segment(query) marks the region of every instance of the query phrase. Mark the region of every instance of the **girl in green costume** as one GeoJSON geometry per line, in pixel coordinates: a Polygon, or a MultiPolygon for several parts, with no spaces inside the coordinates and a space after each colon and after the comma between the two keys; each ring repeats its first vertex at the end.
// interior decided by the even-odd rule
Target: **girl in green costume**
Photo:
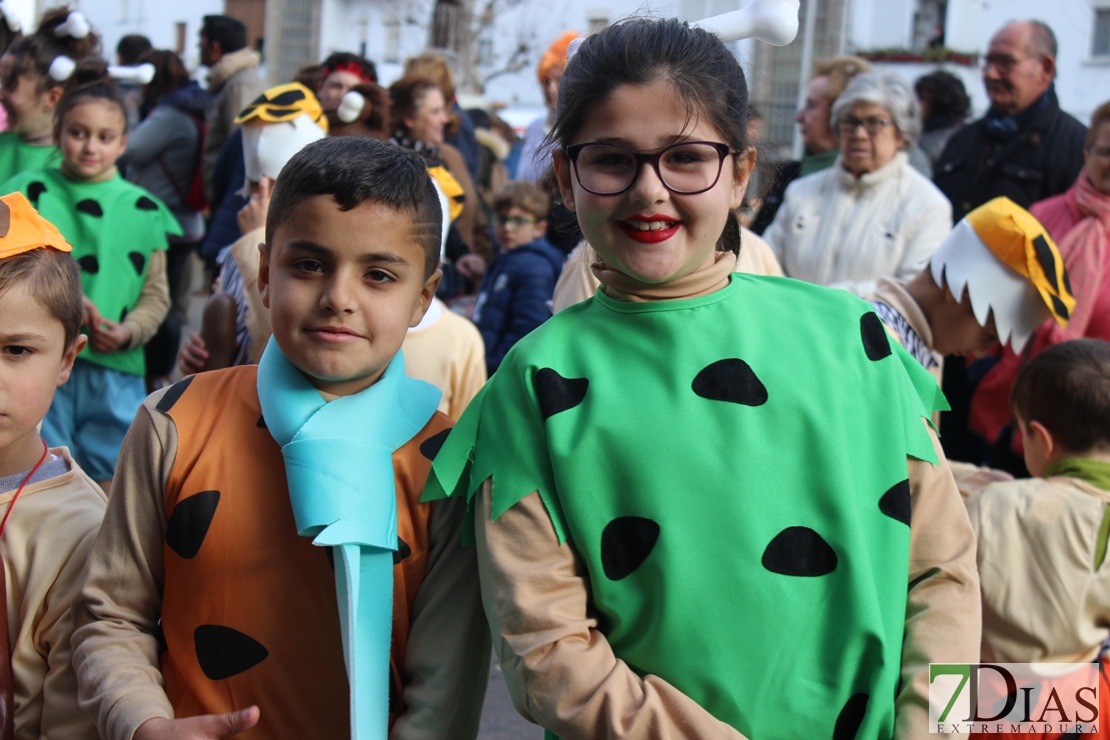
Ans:
{"type": "Polygon", "coordinates": [[[7,130],[0,133],[0,181],[4,181],[22,172],[58,163],[60,156],[53,137],[54,112],[63,95],[73,84],[76,62],[99,53],[100,41],[79,12],[60,6],[45,12],[34,35],[18,38],[0,58],[0,102],[7,116],[7,130]]]}
{"type": "Polygon", "coordinates": [[[52,222],[73,246],[73,256],[80,268],[85,307],[84,331],[90,336],[87,348],[79,355],[69,382],[59,389],[43,422],[42,434],[52,445],[69,447],[81,466],[98,482],[110,482],[123,438],[146,393],[143,345],[152,337],[170,308],[164,261],[169,234],[181,234],[177,220],[155,196],[122,178],[115,163],[126,148],[126,114],[123,99],[101,65],[84,67],[77,72],[79,85],[64,96],[58,105],[55,132],[62,155],[61,165],[23,172],[0,186],[4,192],[21,191],[43,216],[52,222]]]}
{"type": "Polygon", "coordinates": [[[892,346],[871,308],[849,294],[785,279],[734,274],[740,234],[736,217],[756,155],[746,137],[747,95],[743,72],[720,38],[673,20],[633,20],[604,29],[584,42],[565,68],[552,142],[561,195],[601,260],[592,267],[602,286],[596,297],[558,314],[515,346],[439,451],[426,496],[471,495],[486,612],[514,703],[523,715],[563,738],[920,738],[927,734],[928,663],[976,661],[979,636],[978,584],[970,526],[927,419],[944,402],[934,382],[900,347],[892,346]]]}

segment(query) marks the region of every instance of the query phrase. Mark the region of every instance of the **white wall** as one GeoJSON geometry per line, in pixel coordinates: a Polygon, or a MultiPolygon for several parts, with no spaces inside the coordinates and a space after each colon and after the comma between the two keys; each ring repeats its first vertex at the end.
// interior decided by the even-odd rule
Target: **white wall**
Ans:
{"type": "MultiPolygon", "coordinates": [[[[1058,77],[1056,87],[1061,107],[1083,122],[1088,124],[1090,115],[1099,104],[1110,99],[1110,65],[1106,62],[1092,62],[1089,57],[1093,19],[1091,0],[1008,0],[1004,2],[989,2],[985,0],[950,0],[946,33],[948,46],[961,50],[985,52],[992,35],[1008,21],[1018,19],[1035,19],[1047,22],[1057,37],[1059,49],[1057,60],[1058,77]]],[[[977,113],[983,112],[986,106],[981,81],[976,84],[982,103],[975,108],[977,113]]]]}
{"type": "Polygon", "coordinates": [[[79,0],[79,2],[43,2],[40,7],[45,8],[66,4],[79,9],[86,15],[93,27],[101,35],[104,55],[110,62],[115,63],[115,47],[121,37],[134,33],[146,35],[156,48],[173,50],[176,45],[176,22],[186,22],[184,61],[191,70],[199,66],[197,39],[202,17],[209,14],[221,14],[224,10],[224,0],[190,0],[186,3],[163,0],[79,0]]]}

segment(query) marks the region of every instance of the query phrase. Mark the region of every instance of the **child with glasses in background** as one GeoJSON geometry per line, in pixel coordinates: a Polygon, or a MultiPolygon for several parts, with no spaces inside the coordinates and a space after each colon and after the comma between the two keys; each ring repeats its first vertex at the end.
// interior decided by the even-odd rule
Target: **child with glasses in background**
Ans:
{"type": "Polygon", "coordinates": [[[546,219],[550,203],[548,196],[531,183],[518,181],[509,184],[497,193],[493,201],[495,232],[501,251],[483,276],[473,315],[485,344],[487,371],[492,376],[510,347],[552,315],[551,302],[555,285],[563,266],[564,255],[544,238],[547,227],[546,219]]]}

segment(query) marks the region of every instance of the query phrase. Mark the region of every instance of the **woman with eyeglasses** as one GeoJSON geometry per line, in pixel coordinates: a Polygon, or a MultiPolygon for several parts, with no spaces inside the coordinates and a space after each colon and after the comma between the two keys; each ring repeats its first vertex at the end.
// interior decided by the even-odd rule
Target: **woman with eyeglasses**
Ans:
{"type": "MultiPolygon", "coordinates": [[[[1065,192],[1032,205],[1028,210],[1040,220],[1057,245],[1065,265],[1077,304],[1065,329],[1046,323],[1034,332],[1026,351],[1020,358],[1005,348],[1000,360],[980,382],[972,401],[970,422],[973,428],[992,443],[1008,438],[1002,432],[1013,424],[1009,400],[1010,390],[1019,367],[1048,346],[1067,340],[1086,337],[1110,340],[1110,100],[1095,109],[1086,137],[1084,151],[1084,167],[1073,186],[1065,192]]],[[[1020,444],[1015,440],[1012,445],[1020,457],[1020,444]]]]}
{"type": "Polygon", "coordinates": [[[788,276],[826,286],[843,288],[859,295],[871,294],[878,278],[886,276],[907,279],[917,272],[951,229],[951,206],[942,192],[909,165],[907,151],[913,147],[921,131],[919,110],[912,87],[899,76],[868,74],[857,75],[837,99],[830,114],[841,152],[834,166],[794,181],[786,190],[784,202],[764,235],[788,276]]]}

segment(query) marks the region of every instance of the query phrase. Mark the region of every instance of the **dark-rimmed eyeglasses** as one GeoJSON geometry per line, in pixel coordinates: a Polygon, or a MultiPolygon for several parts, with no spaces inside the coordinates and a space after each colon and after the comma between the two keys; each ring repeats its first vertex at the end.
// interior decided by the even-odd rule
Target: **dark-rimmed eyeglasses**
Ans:
{"type": "Polygon", "coordinates": [[[1013,70],[1019,63],[1035,57],[1016,58],[1012,56],[1001,54],[988,54],[979,57],[977,61],[977,65],[981,71],[985,71],[988,67],[993,66],[1000,74],[1007,74],[1013,70]]]}
{"type": "Polygon", "coordinates": [[[837,125],[840,133],[846,135],[852,134],[858,129],[861,125],[870,136],[878,135],[887,125],[893,125],[893,120],[877,117],[869,117],[865,119],[861,119],[851,116],[843,116],[839,121],[837,125]]]}
{"type": "Polygon", "coordinates": [[[676,143],[653,153],[635,152],[620,146],[602,143],[585,143],[566,147],[565,154],[573,165],[577,182],[587,192],[597,195],[618,195],[632,187],[645,163],[650,164],[661,182],[670,192],[683,195],[698,194],[712,189],[718,182],[725,158],[735,152],[729,145],[717,142],[696,141],[676,143]]]}

